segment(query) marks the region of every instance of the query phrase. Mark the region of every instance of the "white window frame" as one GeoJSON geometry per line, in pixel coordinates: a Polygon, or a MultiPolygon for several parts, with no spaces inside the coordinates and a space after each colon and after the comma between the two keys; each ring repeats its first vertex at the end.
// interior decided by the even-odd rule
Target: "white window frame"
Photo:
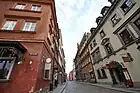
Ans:
{"type": "Polygon", "coordinates": [[[13,30],[17,22],[18,21],[8,20],[6,22],[5,20],[4,26],[3,24],[2,30],[13,30]]]}
{"type": "Polygon", "coordinates": [[[35,32],[36,24],[36,22],[26,21],[23,28],[23,31],[35,32]]]}
{"type": "Polygon", "coordinates": [[[9,79],[14,65],[15,61],[16,58],[14,57],[8,58],[10,57],[0,57],[0,59],[11,59],[12,61],[11,62],[12,64],[10,68],[7,76],[6,79],[0,79],[1,80],[8,80],[9,79]]]}
{"type": "Polygon", "coordinates": [[[34,11],[40,11],[41,10],[41,6],[39,5],[32,5],[31,10],[34,11]]]}
{"type": "Polygon", "coordinates": [[[15,7],[15,9],[19,9],[23,10],[25,8],[25,4],[17,4],[15,7]]]}

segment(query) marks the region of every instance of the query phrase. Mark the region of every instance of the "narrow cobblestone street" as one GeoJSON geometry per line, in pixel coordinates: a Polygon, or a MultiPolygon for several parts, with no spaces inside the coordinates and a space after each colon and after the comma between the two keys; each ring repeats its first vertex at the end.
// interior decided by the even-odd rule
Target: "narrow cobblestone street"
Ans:
{"type": "Polygon", "coordinates": [[[64,91],[62,92],[65,93],[125,93],[127,92],[122,92],[109,89],[98,87],[85,84],[83,84],[79,82],[73,81],[69,81],[64,91]]]}

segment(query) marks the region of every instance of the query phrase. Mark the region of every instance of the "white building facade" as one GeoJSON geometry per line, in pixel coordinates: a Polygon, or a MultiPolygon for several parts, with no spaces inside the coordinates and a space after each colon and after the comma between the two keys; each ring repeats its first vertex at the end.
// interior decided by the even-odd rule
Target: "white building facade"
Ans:
{"type": "Polygon", "coordinates": [[[116,84],[124,85],[130,87],[136,86],[134,87],[140,87],[140,73],[138,72],[140,69],[140,45],[139,47],[140,39],[140,0],[109,0],[112,4],[110,7],[106,6],[103,8],[101,12],[102,16],[98,17],[96,21],[98,25],[96,28],[92,28],[92,34],[89,40],[89,47],[95,73],[97,81],[101,83],[116,84]]]}

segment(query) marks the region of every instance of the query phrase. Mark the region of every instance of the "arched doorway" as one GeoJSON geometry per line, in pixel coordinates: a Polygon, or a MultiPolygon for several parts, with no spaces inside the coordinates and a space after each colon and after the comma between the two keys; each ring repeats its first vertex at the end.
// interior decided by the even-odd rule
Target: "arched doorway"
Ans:
{"type": "Polygon", "coordinates": [[[115,61],[111,61],[110,63],[106,65],[110,73],[112,80],[113,84],[123,84],[127,86],[133,86],[133,83],[130,76],[128,70],[127,72],[127,68],[123,68],[121,64],[120,63],[115,61]],[[132,85],[128,84],[131,80],[131,84],[132,85]]]}

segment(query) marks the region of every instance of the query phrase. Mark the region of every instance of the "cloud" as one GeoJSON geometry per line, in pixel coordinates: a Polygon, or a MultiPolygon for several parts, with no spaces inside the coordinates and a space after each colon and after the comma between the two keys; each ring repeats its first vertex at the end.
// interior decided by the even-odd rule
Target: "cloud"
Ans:
{"type": "Polygon", "coordinates": [[[110,5],[110,3],[105,0],[55,0],[56,4],[56,9],[58,20],[59,26],[62,32],[64,48],[65,53],[66,57],[66,61],[67,71],[68,73],[71,69],[72,71],[73,58],[75,57],[77,49],[77,42],[81,42],[80,41],[84,33],[85,32],[89,32],[89,31],[91,27],[96,27],[96,23],[95,22],[96,18],[100,15],[100,12],[103,6],[108,5],[110,5]]]}

